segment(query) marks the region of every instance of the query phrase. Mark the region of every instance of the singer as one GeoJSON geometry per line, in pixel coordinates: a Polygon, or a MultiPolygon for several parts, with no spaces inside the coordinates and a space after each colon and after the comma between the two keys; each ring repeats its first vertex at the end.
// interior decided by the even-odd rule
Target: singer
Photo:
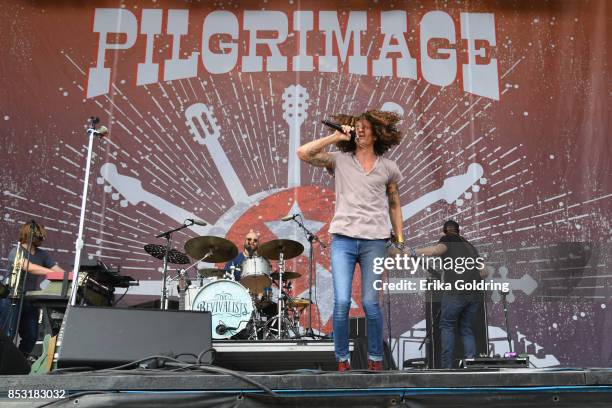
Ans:
{"type": "Polygon", "coordinates": [[[374,258],[386,256],[386,242],[389,238],[391,227],[399,244],[403,245],[404,240],[402,228],[403,222],[399,197],[398,182],[402,179],[399,169],[394,161],[381,157],[392,146],[399,144],[402,136],[396,127],[401,118],[397,113],[374,110],[370,110],[357,117],[346,115],[335,115],[333,119],[342,126],[343,131],[336,130],[333,134],[302,145],[297,152],[300,159],[314,166],[326,168],[335,178],[336,203],[334,215],[329,230],[332,235],[331,260],[334,294],[333,331],[335,351],[339,371],[350,370],[348,343],[348,321],[351,299],[352,281],[356,264],[360,265],[362,286],[361,290],[363,307],[366,315],[368,338],[368,369],[381,371],[383,356],[383,320],[379,305],[379,292],[374,289],[374,282],[378,277],[373,271],[374,258]],[[329,152],[323,151],[334,143],[339,151],[329,152]],[[353,129],[356,137],[351,139],[353,129]]]}

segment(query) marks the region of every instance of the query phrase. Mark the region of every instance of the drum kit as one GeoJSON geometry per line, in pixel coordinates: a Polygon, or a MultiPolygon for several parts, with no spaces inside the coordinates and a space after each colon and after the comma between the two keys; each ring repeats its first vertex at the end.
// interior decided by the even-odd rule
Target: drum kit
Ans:
{"type": "MultiPolygon", "coordinates": [[[[186,310],[207,311],[212,315],[212,339],[240,339],[259,340],[298,338],[305,332],[300,325],[300,316],[311,304],[310,300],[291,297],[292,281],[300,277],[300,273],[285,270],[285,261],[301,255],[305,248],[299,242],[285,239],[277,239],[261,244],[255,254],[249,254],[239,266],[234,266],[229,270],[213,268],[197,269],[197,283],[186,285],[184,291],[179,284],[179,302],[186,310]],[[235,280],[235,270],[240,271],[240,280],[235,280]],[[277,268],[273,269],[272,262],[276,262],[277,268]]],[[[211,263],[225,263],[237,257],[238,249],[232,242],[220,237],[212,236],[202,236],[187,240],[184,253],[163,245],[149,244],[144,247],[146,252],[168,264],[185,265],[191,263],[190,257],[198,261],[186,268],[180,269],[178,275],[167,280],[172,281],[188,277],[188,271],[203,261],[211,263]]],[[[162,290],[166,290],[168,281],[164,283],[162,290]]],[[[161,295],[165,300],[166,294],[161,295]]]]}

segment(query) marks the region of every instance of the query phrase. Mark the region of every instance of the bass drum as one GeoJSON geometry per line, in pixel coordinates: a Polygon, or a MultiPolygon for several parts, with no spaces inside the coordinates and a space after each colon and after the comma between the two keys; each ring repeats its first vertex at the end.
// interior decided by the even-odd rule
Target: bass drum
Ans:
{"type": "Polygon", "coordinates": [[[245,329],[251,319],[254,308],[251,297],[247,289],[239,283],[231,280],[217,280],[199,289],[191,302],[191,310],[200,311],[207,311],[211,312],[212,327],[212,339],[227,339],[238,334],[245,329]]]}

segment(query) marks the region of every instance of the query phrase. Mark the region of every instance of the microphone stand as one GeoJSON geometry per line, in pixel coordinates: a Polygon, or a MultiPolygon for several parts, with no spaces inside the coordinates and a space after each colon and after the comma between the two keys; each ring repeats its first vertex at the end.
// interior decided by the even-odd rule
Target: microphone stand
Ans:
{"type": "Polygon", "coordinates": [[[188,220],[180,226],[167,231],[161,233],[155,236],[157,238],[165,238],[166,242],[163,260],[162,283],[162,292],[160,302],[160,310],[167,310],[168,293],[167,286],[168,259],[168,254],[171,249],[171,237],[172,233],[176,232],[191,226],[195,224],[192,220],[188,220]]]}
{"type": "Polygon", "coordinates": [[[505,326],[507,334],[507,338],[509,349],[509,353],[506,355],[512,357],[514,353],[513,352],[510,331],[508,316],[508,306],[506,297],[508,293],[509,292],[503,291],[501,291],[502,298],[503,302],[503,310],[504,314],[505,326]]]}
{"type": "MultiPolygon", "coordinates": [[[[435,342],[433,338],[433,332],[434,328],[440,317],[442,309],[440,307],[435,315],[432,319],[429,328],[427,328],[425,336],[421,342],[418,350],[420,352],[425,344],[429,344],[430,350],[426,349],[427,357],[426,359],[427,363],[427,368],[430,369],[435,368],[435,342]]],[[[428,301],[430,305],[430,317],[433,308],[434,292],[433,290],[429,290],[428,293],[429,297],[428,301]]],[[[428,277],[428,282],[432,282],[432,279],[428,277]]],[[[433,274],[429,269],[427,270],[433,274]]]]}
{"type": "Polygon", "coordinates": [[[88,138],[89,138],[87,152],[86,165],[80,214],[79,219],[79,227],[76,241],[75,242],[75,255],[73,271],[73,278],[69,306],[76,306],[77,291],[79,282],[78,277],[80,266],[81,251],[84,245],[83,236],[85,217],[87,198],[92,157],[92,153],[94,136],[99,136],[101,139],[104,135],[97,132],[95,127],[99,122],[99,118],[95,117],[90,117],[90,126],[87,130],[88,138]]]}
{"type": "MultiPolygon", "coordinates": [[[[178,271],[180,273],[185,273],[185,274],[187,278],[189,277],[187,271],[189,270],[201,262],[202,262],[212,254],[213,253],[209,251],[206,255],[198,260],[194,263],[189,266],[190,267],[184,268],[179,268],[178,271]]],[[[172,280],[178,278],[179,275],[175,276],[177,277],[170,279],[172,280]]]]}
{"type": "Polygon", "coordinates": [[[302,221],[297,219],[299,217],[301,220],[302,218],[301,214],[297,214],[292,220],[298,224],[298,225],[303,231],[309,243],[308,271],[309,273],[309,300],[310,304],[308,314],[308,327],[306,328],[304,336],[319,337],[321,336],[315,335],[312,326],[312,293],[314,269],[314,253],[313,242],[318,242],[322,248],[326,248],[326,245],[314,234],[304,225],[302,221]]]}

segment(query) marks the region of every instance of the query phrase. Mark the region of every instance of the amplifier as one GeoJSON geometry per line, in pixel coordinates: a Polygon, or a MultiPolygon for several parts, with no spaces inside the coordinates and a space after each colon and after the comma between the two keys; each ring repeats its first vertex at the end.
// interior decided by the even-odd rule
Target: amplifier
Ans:
{"type": "MultiPolygon", "coordinates": [[[[82,367],[103,368],[121,365],[155,355],[173,356],[185,353],[196,355],[211,348],[212,343],[211,330],[211,316],[209,312],[176,311],[129,308],[131,309],[73,306],[67,309],[57,343],[58,350],[57,363],[58,368],[71,367],[82,367]]],[[[211,352],[203,355],[202,362],[211,363],[211,352]]]]}

